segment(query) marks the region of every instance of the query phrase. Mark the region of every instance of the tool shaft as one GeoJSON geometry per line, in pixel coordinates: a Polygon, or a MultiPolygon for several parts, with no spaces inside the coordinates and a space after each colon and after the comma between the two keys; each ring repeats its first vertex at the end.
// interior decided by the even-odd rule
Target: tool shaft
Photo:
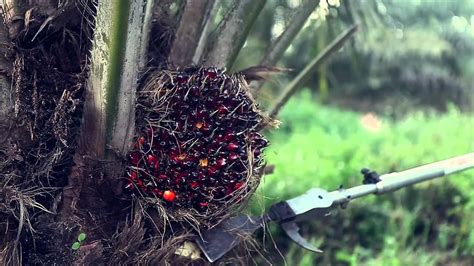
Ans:
{"type": "Polygon", "coordinates": [[[434,163],[429,164],[400,172],[391,173],[380,176],[381,181],[380,181],[375,184],[369,184],[353,187],[346,190],[337,190],[329,193],[333,200],[333,204],[341,204],[360,197],[370,194],[380,194],[392,191],[428,180],[459,172],[470,168],[474,168],[474,153],[470,153],[465,155],[460,156],[434,163]]]}
{"type": "Polygon", "coordinates": [[[320,251],[312,246],[301,237],[298,232],[298,228],[295,223],[299,221],[313,220],[327,215],[328,210],[354,199],[370,194],[380,194],[392,191],[431,179],[451,174],[471,168],[474,168],[474,153],[464,155],[400,172],[392,173],[380,176],[380,181],[373,184],[367,184],[354,187],[347,189],[342,189],[331,192],[318,188],[311,189],[304,194],[292,199],[272,205],[269,213],[259,217],[240,216],[229,218],[217,226],[207,231],[202,232],[202,236],[196,240],[207,259],[212,262],[218,259],[230,250],[240,241],[238,236],[243,233],[251,234],[256,230],[264,226],[266,222],[273,221],[281,223],[286,233],[295,241],[304,248],[314,251],[320,251]]]}

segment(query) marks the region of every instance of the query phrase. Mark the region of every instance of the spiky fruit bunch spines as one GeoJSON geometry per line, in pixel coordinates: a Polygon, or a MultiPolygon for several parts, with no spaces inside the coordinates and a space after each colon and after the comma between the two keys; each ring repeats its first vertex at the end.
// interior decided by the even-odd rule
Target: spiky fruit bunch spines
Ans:
{"type": "Polygon", "coordinates": [[[249,182],[262,165],[262,151],[267,145],[265,138],[257,131],[264,121],[264,117],[259,113],[255,104],[248,94],[246,84],[242,77],[228,75],[215,67],[208,68],[196,68],[173,72],[168,70],[156,73],[149,85],[139,92],[139,112],[137,116],[141,119],[138,123],[141,128],[133,150],[128,155],[129,166],[127,171],[128,179],[126,188],[145,197],[156,197],[168,208],[194,209],[201,213],[238,201],[254,188],[248,185],[249,182]]]}

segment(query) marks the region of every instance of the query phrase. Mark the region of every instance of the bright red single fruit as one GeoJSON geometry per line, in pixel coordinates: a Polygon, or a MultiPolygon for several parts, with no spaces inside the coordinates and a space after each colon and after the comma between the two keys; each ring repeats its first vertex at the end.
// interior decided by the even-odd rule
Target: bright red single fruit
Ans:
{"type": "Polygon", "coordinates": [[[175,198],[176,196],[174,192],[169,190],[165,190],[167,191],[164,191],[163,195],[163,199],[167,201],[172,202],[175,198]]]}

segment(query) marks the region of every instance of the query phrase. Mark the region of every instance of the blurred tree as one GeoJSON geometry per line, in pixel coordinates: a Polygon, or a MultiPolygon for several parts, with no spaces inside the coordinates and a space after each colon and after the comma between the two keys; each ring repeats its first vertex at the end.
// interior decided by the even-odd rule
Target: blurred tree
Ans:
{"type": "Polygon", "coordinates": [[[350,2],[343,2],[343,8],[338,9],[340,21],[331,16],[327,22],[341,23],[345,17],[360,21],[364,30],[355,39],[351,50],[334,58],[328,74],[333,90],[332,99],[341,104],[363,109],[374,108],[379,111],[385,111],[395,116],[400,110],[389,110],[391,106],[403,104],[408,107],[428,107],[444,111],[449,103],[454,103],[466,110],[471,106],[473,89],[470,77],[471,70],[468,62],[474,48],[474,32],[468,22],[469,16],[474,11],[474,7],[466,1],[378,1],[368,1],[350,2]],[[355,99],[350,101],[340,99],[355,99]]]}
{"type": "MultiPolygon", "coordinates": [[[[321,6],[311,15],[310,19],[301,30],[299,36],[288,48],[278,65],[297,70],[282,79],[291,79],[332,39],[343,29],[356,22],[361,25],[361,30],[352,43],[334,57],[329,65],[320,67],[318,73],[312,76],[305,85],[311,88],[322,99],[328,97],[332,103],[361,110],[374,109],[394,116],[398,113],[389,106],[399,105],[445,110],[449,102],[458,105],[464,110],[469,110],[472,105],[474,74],[474,40],[473,19],[474,7],[469,0],[453,1],[409,1],[367,0],[365,1],[341,1],[340,6],[334,1],[327,1],[325,16],[321,16],[321,6]]],[[[257,64],[259,59],[251,54],[263,53],[268,42],[261,39],[262,33],[269,34],[268,26],[257,22],[237,60],[237,68],[250,64],[257,64]]],[[[284,25],[295,11],[291,4],[298,1],[287,1],[271,2],[273,12],[264,11],[261,20],[273,20],[272,39],[277,38],[279,25],[284,25]]],[[[270,101],[277,92],[273,83],[264,87],[260,100],[264,103],[270,101]]]]}

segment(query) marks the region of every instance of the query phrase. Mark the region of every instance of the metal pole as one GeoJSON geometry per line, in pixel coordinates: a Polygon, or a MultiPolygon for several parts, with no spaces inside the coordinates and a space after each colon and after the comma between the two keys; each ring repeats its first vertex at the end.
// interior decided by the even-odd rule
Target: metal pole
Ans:
{"type": "Polygon", "coordinates": [[[353,199],[361,197],[370,194],[380,194],[391,191],[428,180],[462,171],[470,168],[474,168],[474,153],[467,154],[446,160],[410,169],[405,171],[386,174],[380,177],[381,180],[375,184],[369,184],[357,186],[346,190],[338,190],[329,193],[335,204],[339,204],[347,202],[353,199]]]}

